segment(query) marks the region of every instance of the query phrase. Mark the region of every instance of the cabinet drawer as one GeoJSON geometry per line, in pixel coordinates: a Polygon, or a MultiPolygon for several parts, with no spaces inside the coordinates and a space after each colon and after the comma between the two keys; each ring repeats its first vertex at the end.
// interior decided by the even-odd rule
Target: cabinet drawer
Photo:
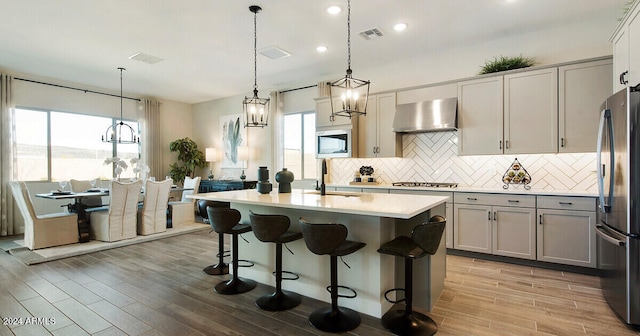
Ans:
{"type": "Polygon", "coordinates": [[[454,195],[454,204],[476,204],[498,206],[536,207],[536,197],[532,195],[515,195],[493,194],[456,192],[454,195]]]}
{"type": "Polygon", "coordinates": [[[596,211],[596,199],[591,197],[576,197],[554,196],[538,196],[537,199],[538,204],[538,208],[551,209],[577,210],[584,211],[596,211]]]}

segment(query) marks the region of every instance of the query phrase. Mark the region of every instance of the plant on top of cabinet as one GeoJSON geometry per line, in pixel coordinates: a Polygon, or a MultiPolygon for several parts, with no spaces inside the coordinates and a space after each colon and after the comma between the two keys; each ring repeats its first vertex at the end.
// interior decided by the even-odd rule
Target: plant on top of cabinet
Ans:
{"type": "Polygon", "coordinates": [[[171,164],[169,174],[175,183],[182,183],[182,182],[186,176],[193,177],[196,168],[201,167],[205,167],[206,163],[204,153],[197,148],[197,144],[191,139],[185,136],[185,138],[174,140],[169,145],[171,152],[178,152],[178,162],[171,164]]]}
{"type": "Polygon", "coordinates": [[[530,57],[525,57],[521,55],[512,57],[505,56],[495,57],[490,61],[485,61],[485,64],[481,68],[479,75],[511,70],[523,68],[530,67],[536,64],[535,59],[530,57]]]}

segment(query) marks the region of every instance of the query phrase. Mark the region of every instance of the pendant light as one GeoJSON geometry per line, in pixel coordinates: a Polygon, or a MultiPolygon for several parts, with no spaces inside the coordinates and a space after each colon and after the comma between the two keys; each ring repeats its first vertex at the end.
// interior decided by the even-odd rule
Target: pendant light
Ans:
{"type": "Polygon", "coordinates": [[[350,0],[348,0],[347,23],[347,30],[348,64],[345,77],[329,83],[329,92],[331,97],[336,96],[340,97],[341,104],[335,104],[331,98],[332,119],[335,119],[335,116],[351,117],[361,115],[366,115],[366,110],[369,92],[370,81],[352,78],[351,59],[351,29],[350,25],[351,17],[351,11],[350,0]]]}
{"type": "Polygon", "coordinates": [[[260,127],[262,128],[268,125],[269,108],[270,98],[258,98],[257,73],[257,13],[263,10],[258,6],[253,5],[248,8],[254,15],[254,78],[253,97],[250,98],[245,96],[243,102],[243,106],[245,122],[245,127],[260,127]]]}
{"type": "Polygon", "coordinates": [[[127,144],[132,144],[139,143],[139,137],[136,136],[137,132],[129,125],[123,122],[123,102],[122,79],[122,72],[127,69],[121,67],[117,69],[120,70],[120,85],[121,89],[120,96],[120,122],[111,125],[107,129],[102,137],[102,142],[112,143],[127,144]]]}

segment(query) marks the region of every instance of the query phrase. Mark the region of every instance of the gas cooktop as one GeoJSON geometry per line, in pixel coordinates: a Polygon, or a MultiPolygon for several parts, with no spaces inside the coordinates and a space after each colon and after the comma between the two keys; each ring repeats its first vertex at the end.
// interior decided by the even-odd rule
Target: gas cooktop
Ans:
{"type": "Polygon", "coordinates": [[[447,188],[455,188],[459,185],[456,183],[434,182],[395,182],[391,184],[393,185],[391,186],[413,187],[426,187],[447,188]]]}

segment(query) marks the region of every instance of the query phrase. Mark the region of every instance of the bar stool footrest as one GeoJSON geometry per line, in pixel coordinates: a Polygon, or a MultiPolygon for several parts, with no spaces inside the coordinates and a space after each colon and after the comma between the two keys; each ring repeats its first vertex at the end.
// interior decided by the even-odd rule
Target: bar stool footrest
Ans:
{"type": "Polygon", "coordinates": [[[387,302],[388,302],[396,304],[402,302],[406,301],[406,298],[405,298],[398,300],[393,300],[389,298],[388,299],[388,294],[390,294],[392,292],[400,291],[405,292],[405,289],[403,288],[394,288],[386,291],[385,290],[384,297],[387,302]]]}
{"type": "MultiPolygon", "coordinates": [[[[351,288],[350,287],[338,285],[337,288],[340,289],[344,289],[349,291],[353,293],[352,295],[340,294],[339,292],[337,296],[343,298],[353,298],[357,297],[357,292],[351,288]]],[[[331,292],[331,286],[327,286],[326,289],[330,294],[331,292]]]]}
{"type": "MultiPolygon", "coordinates": [[[[288,271],[281,271],[282,275],[286,274],[291,276],[287,277],[283,276],[282,279],[283,280],[297,280],[301,277],[296,273],[288,271]]],[[[276,274],[275,270],[274,272],[271,273],[275,276],[276,274]]]]}
{"type": "Polygon", "coordinates": [[[229,257],[231,256],[230,251],[231,250],[226,250],[222,252],[222,256],[221,257],[221,253],[217,253],[216,256],[217,258],[224,257],[229,257]]]}
{"type": "MultiPolygon", "coordinates": [[[[256,264],[252,261],[248,260],[238,260],[238,267],[252,267],[256,264]]],[[[233,262],[229,263],[232,264],[232,263],[233,262]]]]}

